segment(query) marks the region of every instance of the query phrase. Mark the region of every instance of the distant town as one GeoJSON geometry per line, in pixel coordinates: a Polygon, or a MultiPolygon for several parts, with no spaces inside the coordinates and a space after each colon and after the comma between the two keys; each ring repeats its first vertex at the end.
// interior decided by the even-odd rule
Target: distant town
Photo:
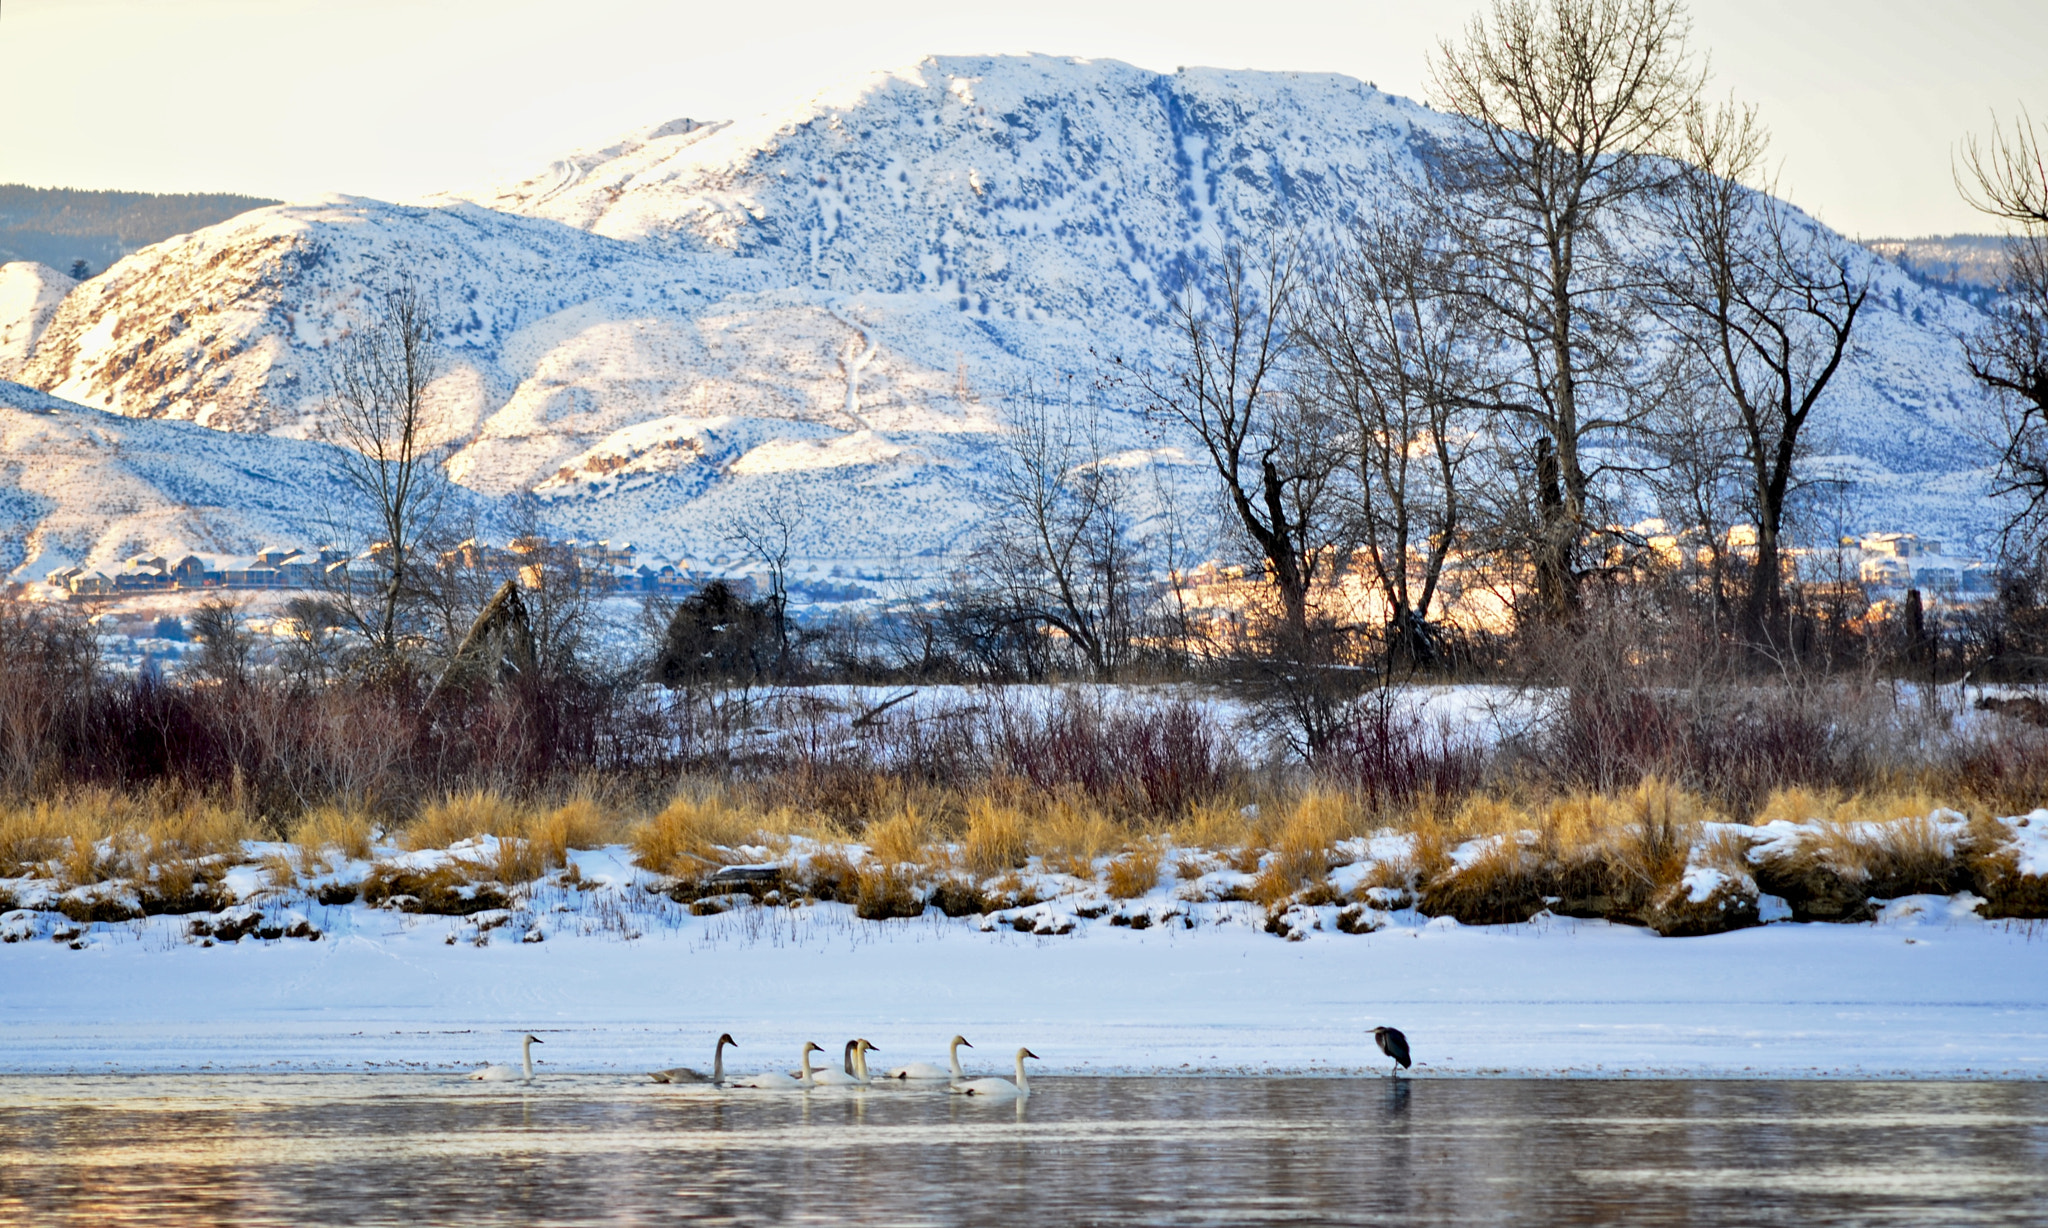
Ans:
{"type": "MultiPolygon", "coordinates": [[[[188,554],[174,560],[165,555],[137,554],[110,571],[71,567],[50,571],[45,582],[72,600],[88,601],[167,591],[331,590],[349,584],[350,553],[331,547],[272,546],[244,559],[188,554]]],[[[607,592],[687,595],[718,571],[689,563],[642,559],[631,542],[560,540],[521,536],[501,547],[471,539],[437,555],[441,565],[504,572],[532,585],[545,558],[558,565],[574,562],[585,585],[607,592]]],[[[1837,575],[1852,575],[1879,600],[1915,588],[1946,604],[1966,605],[1989,597],[1995,590],[1993,565],[1976,558],[1946,555],[1941,542],[1902,532],[1879,532],[1841,539],[1837,575]]],[[[1189,573],[1194,592],[1210,598],[1197,604],[1235,605],[1226,592],[1244,583],[1243,569],[1209,565],[1189,573]]],[[[813,582],[804,586],[816,600],[837,601],[875,596],[874,590],[860,585],[813,582]]],[[[1674,563],[1697,544],[1689,534],[1651,534],[1647,545],[1674,563]]],[[[1788,563],[1805,573],[1823,565],[1828,550],[1787,550],[1788,563]]],[[[1739,556],[1755,542],[1739,525],[1728,532],[1727,548],[1739,556]]],[[[364,553],[373,558],[386,547],[376,542],[364,553]]],[[[732,581],[751,594],[752,582],[742,577],[732,581]]]]}
{"type": "MultiPolygon", "coordinates": [[[[350,553],[331,547],[307,550],[294,546],[271,546],[243,561],[189,554],[177,559],[149,554],[131,557],[111,571],[71,567],[48,572],[46,582],[73,600],[91,600],[163,591],[333,589],[350,585],[350,553]]],[[[671,562],[637,562],[634,544],[520,537],[501,548],[471,539],[437,555],[440,564],[478,570],[499,570],[532,584],[535,570],[549,562],[577,566],[585,583],[610,591],[685,594],[699,585],[706,576],[671,562]]],[[[389,547],[376,542],[364,554],[373,559],[389,547]]]]}

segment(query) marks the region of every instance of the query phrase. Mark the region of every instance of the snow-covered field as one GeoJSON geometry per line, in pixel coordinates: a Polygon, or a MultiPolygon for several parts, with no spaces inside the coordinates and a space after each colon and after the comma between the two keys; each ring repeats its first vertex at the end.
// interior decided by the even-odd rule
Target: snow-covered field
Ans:
{"type": "Polygon", "coordinates": [[[458,919],[283,899],[260,907],[269,926],[304,920],[321,936],[199,946],[178,916],[90,926],[68,942],[50,936],[80,929],[55,913],[8,913],[0,956],[0,1068],[13,1072],[214,1069],[446,1069],[517,1058],[517,1035],[535,1031],[542,1073],[704,1064],[721,1030],[737,1036],[736,1069],[790,1068],[806,1039],[836,1049],[857,1034],[879,1046],[878,1062],[943,1059],[944,1040],[957,1031],[974,1041],[969,1067],[997,1071],[1017,1045],[1031,1045],[1049,1073],[1352,1072],[1381,1068],[1369,1029],[1386,1022],[1409,1033],[1421,1075],[2048,1077],[2048,923],[1979,920],[1968,895],[1893,900],[1875,924],[1776,924],[1703,938],[1661,938],[1646,929],[1545,917],[1524,925],[1469,927],[1396,909],[1371,934],[1309,928],[1300,942],[1270,935],[1256,904],[1182,901],[1169,886],[1089,919],[1078,896],[984,918],[857,921],[848,905],[754,906],[706,916],[636,887],[644,876],[615,848],[574,854],[585,889],[540,885],[514,909],[458,919]],[[1020,932],[1005,922],[1018,915],[1053,934],[1020,932]]]}

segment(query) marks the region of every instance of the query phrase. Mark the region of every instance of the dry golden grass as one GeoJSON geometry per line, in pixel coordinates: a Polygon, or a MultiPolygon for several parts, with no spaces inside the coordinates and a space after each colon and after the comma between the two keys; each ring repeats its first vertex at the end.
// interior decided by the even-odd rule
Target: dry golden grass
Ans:
{"type": "Polygon", "coordinates": [[[551,868],[566,866],[569,850],[598,848],[618,840],[624,833],[617,810],[602,804],[590,795],[579,795],[548,811],[531,815],[524,830],[525,840],[531,843],[545,866],[551,868]]]}
{"type": "Polygon", "coordinates": [[[1027,865],[1030,850],[1027,819],[1015,805],[984,795],[973,799],[968,804],[965,831],[959,848],[963,867],[977,879],[985,879],[1027,865]]]}
{"type": "Polygon", "coordinates": [[[1865,823],[1888,823],[1899,819],[1924,818],[1939,809],[1955,809],[1961,812],[1962,808],[1925,790],[1888,790],[1858,793],[1845,797],[1838,792],[1800,788],[1775,790],[1754,819],[1759,824],[1782,820],[1798,823],[1819,822],[1838,824],[1865,823]]]}
{"type": "Polygon", "coordinates": [[[634,854],[636,864],[658,873],[691,879],[713,871],[731,859],[730,848],[753,841],[768,826],[776,826],[780,815],[765,816],[753,808],[734,803],[725,793],[712,791],[701,795],[680,795],[659,813],[631,828],[627,841],[634,854]]]}
{"type": "Polygon", "coordinates": [[[1474,794],[1464,799],[1451,811],[1446,823],[1450,832],[1461,840],[1517,833],[1532,826],[1529,813],[1507,798],[1488,794],[1474,794]]]}
{"type": "Polygon", "coordinates": [[[1151,841],[1145,841],[1131,847],[1110,862],[1105,873],[1105,886],[1108,894],[1114,899],[1129,899],[1142,897],[1158,886],[1162,856],[1158,843],[1151,841]]]}
{"type": "Polygon", "coordinates": [[[512,835],[524,830],[529,813],[527,808],[493,790],[476,789],[450,795],[424,808],[402,834],[402,845],[409,850],[442,849],[481,835],[512,835]]]}
{"type": "Polygon", "coordinates": [[[10,874],[47,874],[72,887],[122,878],[148,880],[160,866],[219,857],[239,858],[243,841],[261,835],[240,811],[201,796],[160,791],[133,796],[96,788],[0,812],[0,870],[10,874]]]}
{"type": "Polygon", "coordinates": [[[933,833],[931,824],[915,804],[906,804],[878,822],[871,822],[862,834],[863,840],[871,856],[885,866],[910,865],[923,866],[931,860],[933,833]]]}
{"type": "Polygon", "coordinates": [[[1176,829],[1177,841],[1186,846],[1216,851],[1254,847],[1260,842],[1253,818],[1245,814],[1243,806],[1227,802],[1213,802],[1192,806],[1176,829]]]}
{"type": "Polygon", "coordinates": [[[919,916],[923,910],[923,900],[918,894],[915,874],[902,865],[878,864],[871,860],[860,868],[857,877],[854,903],[857,917],[872,920],[919,916]]]}
{"type": "Polygon", "coordinates": [[[55,809],[45,802],[29,806],[9,807],[0,811],[0,875],[15,877],[30,873],[60,856],[64,851],[68,834],[55,809]]]}
{"type": "Polygon", "coordinates": [[[361,812],[329,804],[306,812],[290,830],[289,839],[309,855],[323,855],[330,850],[348,860],[368,860],[372,855],[374,824],[369,816],[361,812]]]}
{"type": "Polygon", "coordinates": [[[1299,797],[1280,819],[1277,832],[1271,841],[1272,863],[1284,873],[1305,881],[1319,879],[1328,872],[1337,842],[1354,833],[1361,817],[1346,799],[1332,793],[1312,792],[1299,797]]]}
{"type": "Polygon", "coordinates": [[[1039,818],[1029,836],[1030,845],[1048,871],[1091,879],[1095,876],[1095,860],[1122,848],[1125,838],[1125,831],[1091,803],[1064,797],[1054,801],[1039,818]]]}
{"type": "Polygon", "coordinates": [[[1698,864],[1737,878],[1749,874],[1751,868],[1748,858],[1751,842],[1743,833],[1731,830],[1723,830],[1702,841],[1694,857],[1698,864]]]}
{"type": "Polygon", "coordinates": [[[285,852],[273,851],[264,855],[258,864],[266,872],[271,888],[281,891],[296,890],[301,884],[301,868],[298,860],[285,852]]]}

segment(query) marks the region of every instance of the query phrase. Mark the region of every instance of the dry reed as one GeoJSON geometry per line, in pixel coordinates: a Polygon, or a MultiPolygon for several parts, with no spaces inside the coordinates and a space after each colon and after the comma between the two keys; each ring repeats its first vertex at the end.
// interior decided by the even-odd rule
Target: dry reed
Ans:
{"type": "Polygon", "coordinates": [[[1162,858],[1161,850],[1157,842],[1147,841],[1133,846],[1111,861],[1105,871],[1105,886],[1108,894],[1114,899],[1127,899],[1138,898],[1150,893],[1158,885],[1162,858]]]}
{"type": "Polygon", "coordinates": [[[994,797],[979,796],[968,803],[965,831],[961,842],[960,853],[964,868],[977,879],[984,879],[1025,866],[1029,859],[1028,819],[1018,808],[994,797]]]}

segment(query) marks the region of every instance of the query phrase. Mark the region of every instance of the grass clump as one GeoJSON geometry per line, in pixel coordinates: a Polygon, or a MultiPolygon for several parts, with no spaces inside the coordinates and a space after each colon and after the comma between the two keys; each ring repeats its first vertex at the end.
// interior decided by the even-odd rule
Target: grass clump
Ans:
{"type": "Polygon", "coordinates": [[[1105,873],[1105,885],[1108,895],[1115,899],[1133,899],[1149,894],[1158,884],[1162,859],[1161,850],[1155,842],[1146,841],[1132,847],[1110,861],[1105,873]]]}
{"type": "Polygon", "coordinates": [[[289,839],[308,854],[322,856],[331,852],[346,860],[367,860],[372,856],[375,828],[369,816],[360,811],[332,804],[308,810],[289,831],[289,839]]]}
{"type": "Polygon", "coordinates": [[[361,897],[366,903],[410,913],[463,916],[510,907],[510,899],[493,878],[496,867],[451,858],[431,868],[419,870],[383,864],[374,867],[361,885],[361,897]]]}
{"type": "Polygon", "coordinates": [[[548,869],[566,867],[570,850],[599,848],[615,841],[623,833],[615,811],[609,810],[592,796],[579,794],[561,805],[531,816],[523,834],[548,869]]]}
{"type": "Polygon", "coordinates": [[[931,824],[914,804],[905,804],[887,817],[869,825],[863,833],[864,842],[871,857],[888,866],[923,865],[929,861],[932,838],[931,824]]]}
{"type": "Polygon", "coordinates": [[[1252,898],[1271,907],[1295,896],[1297,892],[1323,881],[1331,868],[1335,844],[1351,832],[1355,822],[1355,814],[1344,799],[1332,793],[1311,792],[1297,799],[1288,809],[1277,815],[1277,827],[1270,840],[1270,851],[1249,890],[1252,898]]]}
{"type": "Polygon", "coordinates": [[[754,839],[762,831],[762,815],[751,809],[736,805],[722,791],[702,795],[679,795],[657,814],[631,828],[626,840],[634,855],[635,864],[659,874],[688,879],[702,877],[733,861],[731,850],[754,839]]]}
{"type": "Polygon", "coordinates": [[[924,902],[918,890],[915,875],[903,866],[870,864],[860,868],[856,876],[855,906],[856,916],[866,920],[880,920],[920,916],[923,912],[924,902]]]}
{"type": "Polygon", "coordinates": [[[1123,829],[1090,803],[1070,797],[1061,797],[1050,804],[1030,834],[1030,845],[1048,871],[1086,879],[1094,879],[1096,860],[1122,848],[1125,835],[1123,829]]]}
{"type": "Polygon", "coordinates": [[[514,836],[525,829],[527,810],[493,790],[477,789],[448,795],[423,809],[402,834],[401,844],[409,850],[444,849],[482,835],[514,836]]]}
{"type": "Polygon", "coordinates": [[[1018,808],[988,796],[980,796],[969,802],[964,834],[960,846],[961,863],[968,873],[978,879],[985,879],[1025,866],[1028,862],[1030,849],[1027,818],[1018,808]]]}

